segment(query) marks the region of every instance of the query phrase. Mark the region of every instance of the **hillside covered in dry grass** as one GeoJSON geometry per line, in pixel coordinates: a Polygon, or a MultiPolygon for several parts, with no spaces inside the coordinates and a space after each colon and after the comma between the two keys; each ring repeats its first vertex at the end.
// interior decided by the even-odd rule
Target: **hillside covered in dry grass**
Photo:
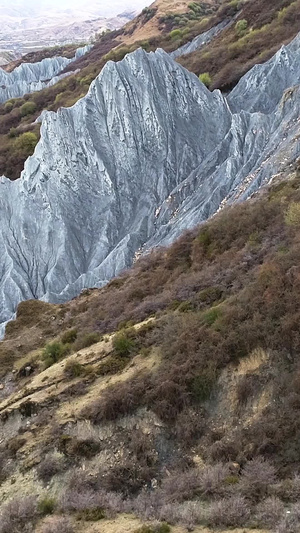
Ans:
{"type": "Polygon", "coordinates": [[[54,305],[32,300],[19,305],[16,320],[7,324],[5,339],[0,343],[0,422],[1,428],[0,467],[1,533],[37,532],[41,533],[106,532],[157,533],[218,530],[296,532],[300,529],[300,404],[299,331],[300,185],[299,169],[295,168],[249,201],[225,209],[207,223],[184,235],[169,248],[157,250],[139,259],[134,267],[101,289],[86,290],[77,298],[66,304],[54,305]]]}

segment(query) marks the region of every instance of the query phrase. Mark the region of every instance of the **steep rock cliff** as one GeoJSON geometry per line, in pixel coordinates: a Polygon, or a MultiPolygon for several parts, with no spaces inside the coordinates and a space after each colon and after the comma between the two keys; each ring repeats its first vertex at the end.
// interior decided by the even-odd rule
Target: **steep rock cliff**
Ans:
{"type": "Polygon", "coordinates": [[[0,68],[0,104],[11,98],[21,97],[25,94],[37,91],[54,84],[60,79],[69,74],[58,75],[65,67],[89,51],[92,47],[88,45],[77,50],[75,56],[71,59],[60,57],[46,58],[39,62],[35,63],[24,63],[19,66],[9,73],[0,68]]]}
{"type": "MultiPolygon", "coordinates": [[[[260,87],[256,79],[272,70],[269,81],[275,85],[270,115],[241,109],[235,115],[231,111],[240,94],[236,88],[226,101],[219,91],[212,93],[193,75],[180,66],[161,50],[149,54],[139,49],[119,63],[109,62],[91,86],[89,94],[71,108],[44,114],[40,141],[33,156],[27,160],[21,179],[13,183],[2,177],[0,184],[0,242],[1,274],[0,287],[1,309],[0,321],[4,323],[12,316],[19,301],[30,298],[38,298],[54,302],[61,302],[78,294],[83,287],[101,286],[124,268],[130,265],[137,251],[144,251],[154,246],[168,244],[186,228],[191,227],[213,214],[225,203],[245,198],[298,157],[300,152],[299,135],[300,95],[298,87],[290,91],[279,101],[286,84],[282,84],[280,96],[277,90],[278,75],[282,77],[282,62],[277,54],[273,61],[256,68],[249,90],[257,97],[260,87]]],[[[298,37],[290,46],[296,53],[300,46],[298,37]]],[[[295,64],[293,83],[300,82],[300,67],[297,76],[295,64]]],[[[245,80],[241,80],[241,95],[245,80]]]]}

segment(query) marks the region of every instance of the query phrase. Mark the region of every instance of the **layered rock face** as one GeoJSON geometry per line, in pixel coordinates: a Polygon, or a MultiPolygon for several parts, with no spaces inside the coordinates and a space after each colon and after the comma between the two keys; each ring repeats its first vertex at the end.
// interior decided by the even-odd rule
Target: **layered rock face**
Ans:
{"type": "Polygon", "coordinates": [[[23,95],[37,91],[54,84],[62,78],[70,74],[58,75],[69,63],[74,61],[89,51],[92,47],[88,45],[77,50],[74,58],[70,59],[63,57],[58,57],[48,58],[36,63],[24,63],[9,73],[0,68],[0,104],[12,98],[22,97],[23,95]]]}
{"type": "MultiPolygon", "coordinates": [[[[155,246],[168,244],[186,228],[192,227],[212,215],[223,205],[246,197],[299,156],[300,94],[298,86],[285,93],[281,100],[277,93],[278,79],[282,78],[282,53],[289,57],[290,49],[299,50],[298,38],[287,49],[283,49],[273,60],[255,69],[256,73],[248,89],[257,98],[260,87],[256,80],[272,71],[269,83],[275,83],[273,111],[268,114],[248,111],[246,97],[243,110],[243,79],[227,101],[218,90],[211,94],[200,81],[161,50],[148,54],[139,49],[119,63],[109,62],[91,86],[89,94],[71,108],[44,114],[40,141],[33,156],[27,160],[21,179],[14,182],[2,178],[0,182],[0,287],[1,309],[0,322],[4,323],[13,316],[17,304],[23,299],[38,298],[53,302],[60,302],[75,296],[85,287],[101,286],[131,263],[137,251],[143,252],[155,246]],[[235,104],[239,106],[238,112],[232,113],[235,104]]],[[[294,83],[300,80],[300,66],[297,75],[295,64],[294,83]]],[[[265,97],[261,91],[261,106],[265,97]]]]}

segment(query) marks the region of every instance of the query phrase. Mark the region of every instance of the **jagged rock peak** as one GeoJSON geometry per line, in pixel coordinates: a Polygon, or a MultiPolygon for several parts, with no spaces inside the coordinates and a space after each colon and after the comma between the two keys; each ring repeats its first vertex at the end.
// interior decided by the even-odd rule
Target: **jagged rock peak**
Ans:
{"type": "Polygon", "coordinates": [[[234,113],[243,110],[253,112],[257,111],[265,113],[271,113],[278,104],[285,90],[295,85],[298,85],[300,81],[300,34],[298,34],[292,42],[286,46],[282,46],[278,52],[266,63],[255,65],[239,82],[228,97],[229,104],[234,113]]]}
{"type": "Polygon", "coordinates": [[[149,54],[139,49],[118,63],[109,62],[93,83],[87,95],[70,108],[44,113],[40,140],[33,156],[27,160],[21,179],[14,182],[2,178],[0,182],[0,264],[2,275],[0,281],[1,312],[0,322],[4,322],[13,316],[18,302],[30,298],[38,298],[53,302],[61,302],[78,294],[83,287],[101,286],[131,263],[138,250],[144,251],[154,246],[168,244],[186,228],[194,226],[216,212],[223,204],[247,197],[299,155],[300,147],[294,141],[299,132],[300,95],[298,89],[270,114],[241,112],[232,114],[227,102],[219,91],[209,92],[196,76],[187,71],[161,50],[149,54]]]}
{"type": "Polygon", "coordinates": [[[69,59],[64,57],[57,56],[50,58],[46,58],[39,62],[35,63],[23,63],[9,73],[0,68],[0,104],[11,98],[21,97],[25,94],[33,92],[49,86],[55,83],[64,76],[69,74],[59,75],[64,68],[72,62],[86,53],[91,49],[91,44],[77,49],[73,58],[69,59]]]}

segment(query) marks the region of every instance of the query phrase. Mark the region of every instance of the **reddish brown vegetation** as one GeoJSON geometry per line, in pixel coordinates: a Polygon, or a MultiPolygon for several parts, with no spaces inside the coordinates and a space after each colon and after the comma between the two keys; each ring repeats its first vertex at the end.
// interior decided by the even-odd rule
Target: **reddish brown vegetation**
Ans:
{"type": "MultiPolygon", "coordinates": [[[[253,65],[267,60],[279,49],[282,44],[287,44],[300,30],[300,2],[291,0],[276,0],[270,3],[263,0],[254,0],[245,3],[237,20],[246,20],[248,24],[248,30],[243,37],[238,36],[233,25],[222,33],[203,49],[182,57],[178,61],[188,69],[198,74],[208,71],[213,79],[212,88],[218,88],[226,91],[230,90],[253,65]],[[280,11],[287,7],[290,8],[280,16],[280,11]]],[[[221,8],[219,14],[225,14],[226,5],[221,8]]]]}

